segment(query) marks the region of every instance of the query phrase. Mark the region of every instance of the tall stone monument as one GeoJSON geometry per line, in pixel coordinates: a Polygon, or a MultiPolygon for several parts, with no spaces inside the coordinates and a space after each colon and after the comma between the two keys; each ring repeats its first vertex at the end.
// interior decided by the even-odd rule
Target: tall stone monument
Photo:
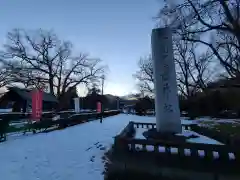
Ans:
{"type": "Polygon", "coordinates": [[[176,72],[173,54],[172,39],[171,28],[158,28],[152,30],[151,42],[152,48],[153,69],[154,75],[155,99],[156,121],[157,131],[161,133],[181,133],[182,129],[181,128],[180,112],[179,107],[179,102],[177,92],[176,72]]]}

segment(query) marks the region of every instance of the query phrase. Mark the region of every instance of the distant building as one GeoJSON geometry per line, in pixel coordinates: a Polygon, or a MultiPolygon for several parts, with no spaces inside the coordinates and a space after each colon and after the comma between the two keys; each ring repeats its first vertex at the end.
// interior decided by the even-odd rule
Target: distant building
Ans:
{"type": "MultiPolygon", "coordinates": [[[[31,96],[31,90],[29,89],[23,89],[16,87],[9,87],[7,92],[2,96],[0,98],[0,108],[4,109],[7,108],[12,108],[12,111],[15,112],[27,112],[28,109],[31,109],[31,105],[32,101],[31,96]]],[[[58,104],[58,100],[57,99],[54,95],[44,92],[43,93],[43,109],[44,111],[51,110],[56,108],[58,104]]]]}

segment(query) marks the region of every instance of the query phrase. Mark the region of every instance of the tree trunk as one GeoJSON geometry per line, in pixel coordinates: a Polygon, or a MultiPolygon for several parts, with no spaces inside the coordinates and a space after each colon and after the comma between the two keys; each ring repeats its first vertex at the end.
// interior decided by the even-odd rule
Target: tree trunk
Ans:
{"type": "Polygon", "coordinates": [[[49,91],[50,94],[54,95],[54,87],[53,78],[50,74],[49,77],[49,89],[50,93],[49,91]]]}

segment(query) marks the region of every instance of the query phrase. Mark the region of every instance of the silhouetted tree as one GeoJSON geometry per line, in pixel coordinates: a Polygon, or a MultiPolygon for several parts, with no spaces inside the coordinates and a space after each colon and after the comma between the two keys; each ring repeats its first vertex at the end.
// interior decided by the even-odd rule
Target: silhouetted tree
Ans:
{"type": "Polygon", "coordinates": [[[90,58],[86,53],[80,53],[76,56],[73,55],[72,50],[72,43],[65,41],[61,41],[56,34],[50,31],[38,30],[33,32],[17,29],[15,29],[7,34],[7,41],[1,54],[2,56],[2,62],[4,63],[5,67],[11,76],[11,82],[23,83],[25,86],[32,87],[43,87],[48,88],[51,94],[54,94],[61,99],[64,94],[76,88],[80,83],[89,84],[95,82],[97,82],[104,72],[104,67],[100,65],[101,60],[90,58]]]}
{"type": "Polygon", "coordinates": [[[160,26],[170,26],[175,34],[177,34],[180,38],[182,40],[196,44],[201,44],[202,49],[209,48],[214,55],[216,60],[218,60],[228,75],[234,77],[239,74],[240,70],[239,66],[240,44],[240,1],[238,0],[224,1],[226,0],[208,0],[204,1],[200,0],[184,0],[182,3],[170,1],[166,1],[165,5],[160,11],[158,15],[159,23],[160,26]],[[181,29],[184,28],[184,31],[181,29]]]}
{"type": "Polygon", "coordinates": [[[153,67],[152,60],[151,56],[146,56],[148,57],[144,57],[140,58],[139,62],[138,63],[139,70],[133,75],[138,81],[138,85],[140,89],[141,92],[145,92],[149,94],[153,94],[154,92],[154,86],[153,81],[154,83],[153,67]]]}

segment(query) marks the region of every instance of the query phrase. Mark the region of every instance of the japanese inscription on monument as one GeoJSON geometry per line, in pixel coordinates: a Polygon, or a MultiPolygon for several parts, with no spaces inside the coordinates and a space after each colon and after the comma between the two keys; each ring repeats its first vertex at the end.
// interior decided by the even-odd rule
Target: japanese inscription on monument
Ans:
{"type": "MultiPolygon", "coordinates": [[[[169,51],[167,46],[164,46],[163,49],[162,58],[163,68],[163,72],[162,70],[161,75],[163,83],[163,92],[165,101],[164,106],[164,111],[167,112],[173,112],[172,106],[169,102],[169,95],[171,90],[169,86],[169,66],[167,61],[166,63],[169,51]]],[[[163,44],[167,44],[168,38],[169,37],[164,37],[163,40],[164,38],[163,44]]]]}

